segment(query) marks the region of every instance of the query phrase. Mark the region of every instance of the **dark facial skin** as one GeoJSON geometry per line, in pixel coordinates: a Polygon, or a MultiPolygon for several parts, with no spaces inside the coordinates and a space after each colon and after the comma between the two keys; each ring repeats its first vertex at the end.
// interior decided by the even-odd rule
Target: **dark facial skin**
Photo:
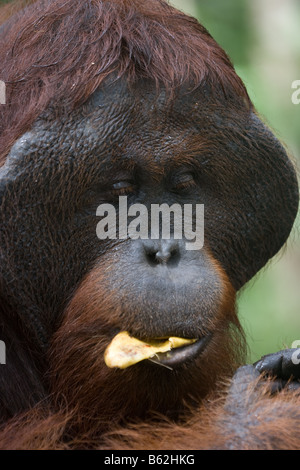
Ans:
{"type": "MultiPolygon", "coordinates": [[[[7,365],[1,378],[4,391],[11,385],[12,391],[6,394],[2,408],[16,413],[33,405],[48,394],[47,355],[54,333],[60,328],[59,338],[54,345],[54,390],[59,390],[74,406],[81,405],[83,415],[92,411],[97,416],[107,416],[108,421],[119,413],[143,415],[147,410],[178,411],[190,395],[198,401],[213,389],[216,379],[238,366],[234,359],[223,365],[221,358],[227,356],[231,325],[238,325],[234,309],[235,291],[244,285],[281,247],[288,235],[297,211],[298,190],[294,171],[281,145],[254,114],[240,101],[228,102],[207,90],[183,90],[170,100],[164,91],[157,93],[153,85],[144,81],[130,87],[122,80],[100,88],[83,106],[73,110],[50,109],[14,145],[1,172],[1,284],[2,325],[1,338],[8,346],[7,365]],[[119,195],[128,195],[128,204],[141,203],[149,209],[151,204],[205,204],[204,248],[187,252],[184,240],[98,240],[96,233],[97,222],[96,209],[102,203],[113,204],[117,209],[119,195]],[[175,336],[198,339],[198,344],[164,365],[175,367],[174,375],[167,374],[166,369],[146,361],[118,374],[105,367],[103,360],[103,351],[116,333],[124,330],[141,339],[175,336]],[[89,400],[78,394],[82,387],[93,392],[89,400]],[[118,390],[128,397],[127,405],[123,406],[118,390]],[[16,395],[14,391],[18,382],[22,383],[22,394],[16,395]],[[95,407],[94,397],[102,396],[95,407]],[[66,381],[64,369],[71,375],[66,381]],[[78,340],[83,346],[76,350],[78,340]]],[[[238,345],[232,349],[238,355],[238,345]]]]}
{"type": "Polygon", "coordinates": [[[215,259],[223,268],[234,288],[238,289],[278,250],[290,229],[297,205],[295,176],[281,146],[259,120],[240,104],[230,108],[203,92],[182,93],[170,104],[163,92],[157,97],[154,87],[144,82],[128,90],[125,82],[119,81],[101,89],[84,105],[70,114],[61,115],[56,109],[49,111],[13,147],[5,165],[1,170],[2,226],[1,238],[10,241],[15,250],[4,248],[1,257],[1,268],[4,272],[4,302],[24,319],[25,326],[41,346],[45,346],[60,320],[60,316],[82,278],[96,264],[118,257],[115,269],[106,280],[107,286],[119,291],[122,314],[126,319],[123,325],[140,337],[159,337],[171,334],[196,337],[209,333],[209,324],[216,314],[223,294],[221,277],[211,260],[215,259]],[[169,261],[151,263],[151,256],[162,249],[141,240],[99,241],[96,235],[96,207],[103,202],[117,205],[119,195],[128,195],[128,204],[141,203],[148,207],[154,203],[205,204],[205,244],[202,250],[186,252],[183,241],[175,243],[175,250],[164,244],[169,261]],[[170,299],[176,295],[176,301],[166,301],[167,292],[170,299]],[[184,320],[181,315],[184,309],[186,313],[184,320]],[[31,318],[30,327],[26,318],[31,318]]]}

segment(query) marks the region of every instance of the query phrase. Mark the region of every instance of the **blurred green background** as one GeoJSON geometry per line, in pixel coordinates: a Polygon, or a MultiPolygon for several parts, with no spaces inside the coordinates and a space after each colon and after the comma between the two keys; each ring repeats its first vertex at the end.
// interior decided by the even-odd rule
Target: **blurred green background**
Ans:
{"type": "MultiPolygon", "coordinates": [[[[178,8],[198,18],[230,56],[238,73],[244,81],[251,97],[258,111],[280,139],[286,144],[300,169],[300,105],[293,104],[291,100],[293,81],[300,80],[300,0],[169,0],[178,8]]],[[[239,293],[238,302],[239,317],[246,332],[249,346],[248,361],[254,361],[262,355],[287,347],[291,347],[292,342],[300,338],[300,216],[285,248],[239,293]]],[[[0,0],[1,5],[8,0],[0,0]]]]}
{"type": "MultiPolygon", "coordinates": [[[[245,82],[249,93],[259,113],[291,152],[299,171],[300,165],[300,106],[292,103],[291,97],[293,90],[291,86],[293,81],[300,80],[300,0],[171,0],[170,2],[178,8],[198,18],[227,53],[234,64],[237,72],[245,82]]],[[[278,255],[239,293],[238,302],[239,317],[246,332],[249,346],[248,361],[254,361],[262,355],[287,347],[291,347],[292,342],[300,339],[300,219],[299,217],[285,249],[278,255]]]]}

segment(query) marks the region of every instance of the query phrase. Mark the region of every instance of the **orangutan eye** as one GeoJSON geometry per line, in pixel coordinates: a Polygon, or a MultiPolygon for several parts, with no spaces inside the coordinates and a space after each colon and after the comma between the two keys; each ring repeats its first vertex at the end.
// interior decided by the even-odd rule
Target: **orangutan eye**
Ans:
{"type": "Polygon", "coordinates": [[[186,189],[195,186],[196,183],[195,182],[193,175],[189,173],[181,175],[175,180],[175,182],[174,189],[177,190],[186,189]]]}
{"type": "Polygon", "coordinates": [[[123,195],[129,194],[135,191],[136,190],[136,186],[132,181],[128,181],[124,180],[125,181],[120,181],[113,184],[111,192],[115,195],[120,195],[125,194],[123,195]]]}

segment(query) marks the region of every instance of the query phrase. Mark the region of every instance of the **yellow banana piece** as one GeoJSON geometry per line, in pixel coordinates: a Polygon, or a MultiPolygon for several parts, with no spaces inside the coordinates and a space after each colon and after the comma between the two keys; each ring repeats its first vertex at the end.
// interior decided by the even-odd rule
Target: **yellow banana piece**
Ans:
{"type": "Polygon", "coordinates": [[[197,339],[188,339],[177,337],[171,337],[164,341],[160,340],[155,340],[147,342],[142,341],[129,335],[128,331],[123,331],[116,335],[106,349],[104,355],[105,364],[110,368],[117,368],[124,369],[143,360],[148,359],[159,353],[169,352],[172,349],[188,345],[194,343],[197,339]]]}

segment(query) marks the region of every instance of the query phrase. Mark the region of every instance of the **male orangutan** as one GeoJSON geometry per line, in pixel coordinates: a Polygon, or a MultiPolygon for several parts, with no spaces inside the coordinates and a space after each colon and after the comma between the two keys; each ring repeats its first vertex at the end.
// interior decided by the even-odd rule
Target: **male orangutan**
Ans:
{"type": "Polygon", "coordinates": [[[285,244],[297,212],[298,190],[295,172],[283,147],[258,117],[244,87],[226,54],[196,20],[174,9],[162,0],[40,0],[18,3],[2,10],[0,33],[0,78],[6,85],[6,104],[1,106],[1,242],[0,285],[1,307],[0,338],[6,345],[6,364],[1,366],[0,387],[1,449],[286,449],[299,447],[300,399],[298,392],[299,366],[293,364],[291,349],[266,357],[254,366],[244,366],[244,339],[235,311],[235,294],[285,244]],[[204,206],[204,248],[188,250],[185,237],[98,237],[96,231],[100,219],[96,209],[102,204],[111,205],[118,216],[120,196],[126,196],[129,209],[135,203],[150,211],[151,205],[192,205],[194,224],[196,204],[204,206]]]}

